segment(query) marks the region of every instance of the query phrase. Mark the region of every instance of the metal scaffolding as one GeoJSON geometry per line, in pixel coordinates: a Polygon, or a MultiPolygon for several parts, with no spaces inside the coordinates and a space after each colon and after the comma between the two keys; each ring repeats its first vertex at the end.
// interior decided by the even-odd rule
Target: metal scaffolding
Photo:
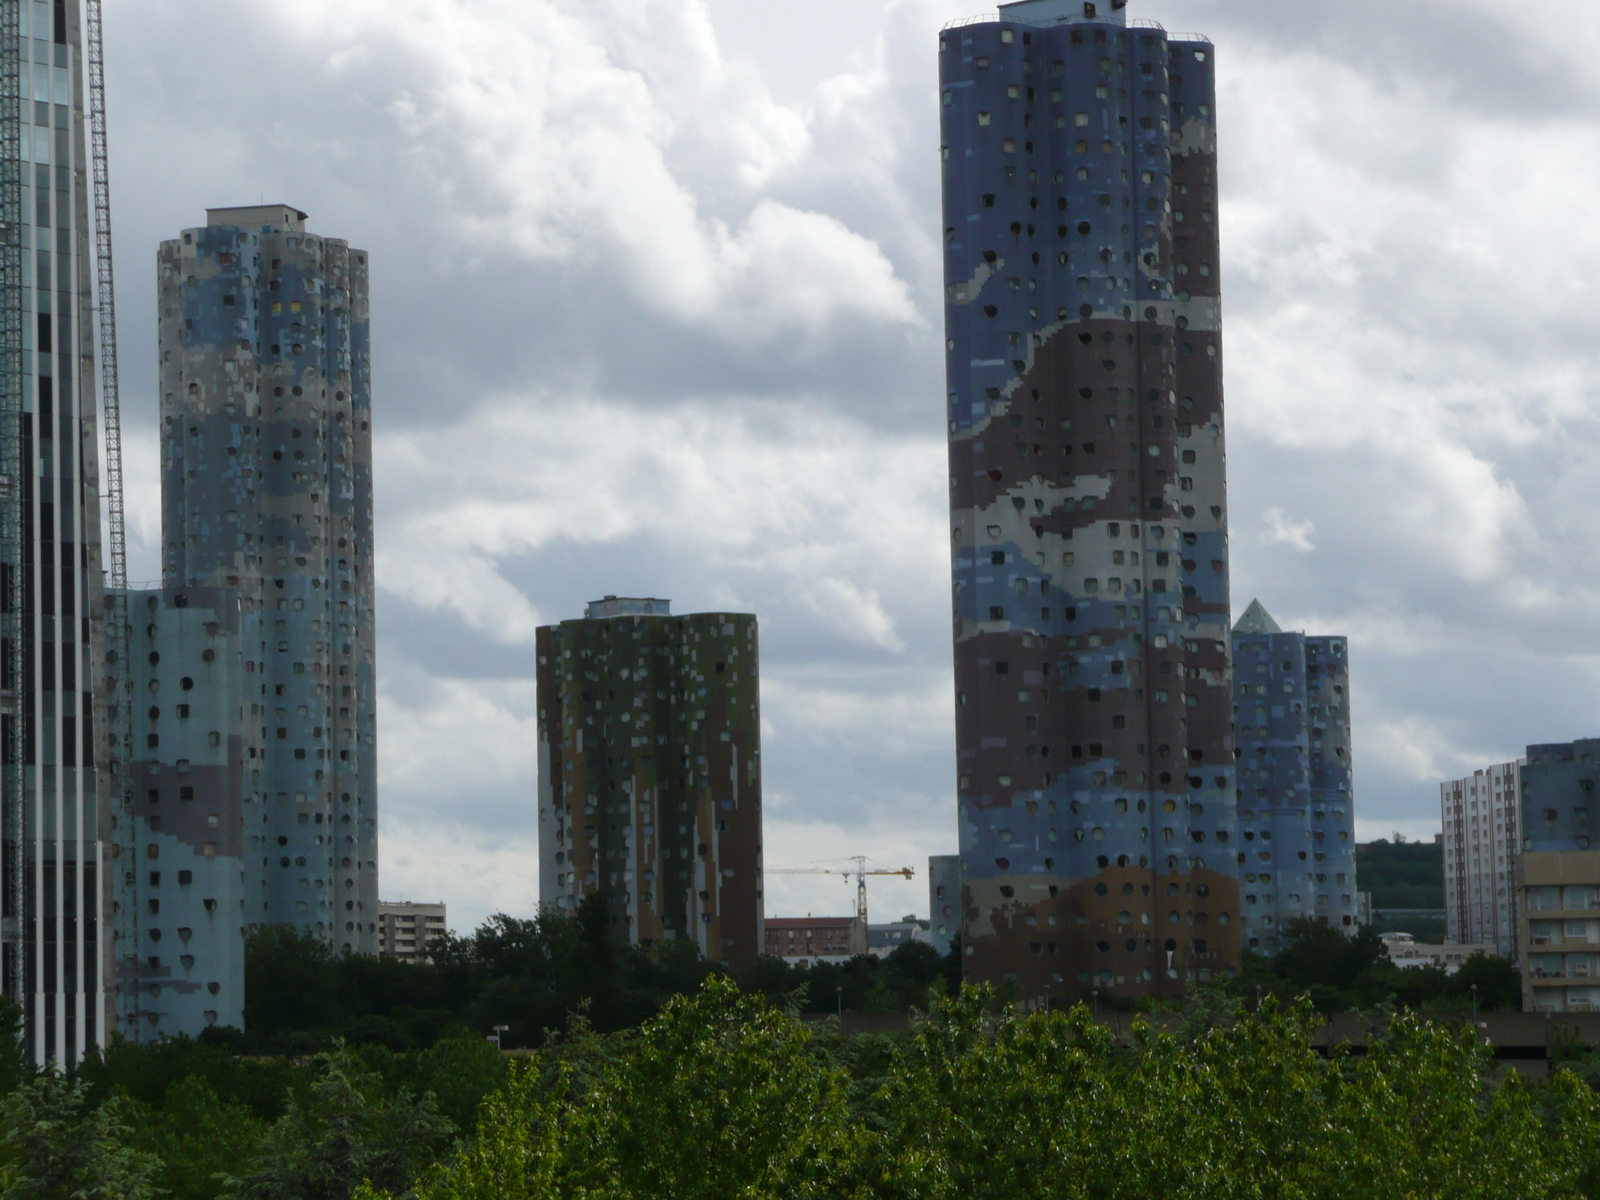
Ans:
{"type": "Polygon", "coordinates": [[[26,1006],[27,994],[22,948],[24,925],[25,756],[24,651],[25,568],[23,534],[26,496],[23,454],[23,285],[22,210],[23,162],[21,142],[22,96],[20,65],[20,0],[0,0],[0,578],[0,723],[4,727],[0,742],[0,790],[4,800],[0,823],[4,846],[5,908],[3,917],[5,988],[10,1000],[26,1006]]]}
{"type": "MultiPolygon", "coordinates": [[[[118,798],[123,827],[132,830],[132,796],[128,772],[131,756],[131,679],[127,658],[130,643],[126,544],[120,423],[120,402],[108,157],[101,0],[85,0],[87,77],[92,168],[100,364],[100,411],[105,453],[104,477],[107,517],[105,632],[107,669],[104,702],[111,747],[109,780],[103,795],[118,798]]],[[[107,894],[107,880],[100,880],[100,895],[107,894]]],[[[137,988],[129,1002],[137,1008],[137,988]]]]}

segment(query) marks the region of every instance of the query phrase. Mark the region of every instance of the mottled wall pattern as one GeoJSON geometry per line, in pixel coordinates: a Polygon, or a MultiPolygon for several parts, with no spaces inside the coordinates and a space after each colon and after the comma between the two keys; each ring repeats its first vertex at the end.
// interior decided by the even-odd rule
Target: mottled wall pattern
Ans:
{"type": "Polygon", "coordinates": [[[1240,954],[1234,761],[1230,704],[1228,561],[1221,372],[1214,55],[1206,40],[1173,40],[1151,23],[1127,28],[1120,8],[1088,20],[1080,7],[1041,2],[946,29],[940,38],[954,624],[964,953],[969,979],[1014,980],[1025,1000],[1099,988],[1123,994],[1170,993],[1237,969],[1240,954]]]}
{"type": "Polygon", "coordinates": [[[260,697],[250,695],[259,681],[244,670],[246,638],[239,594],[235,589],[196,587],[130,591],[128,595],[135,759],[127,778],[133,801],[119,838],[121,877],[116,883],[119,1010],[124,1036],[139,1042],[199,1033],[210,1025],[244,1026],[244,927],[256,918],[246,908],[263,874],[243,847],[259,842],[269,811],[246,782],[260,766],[264,744],[259,722],[248,715],[260,697]]]}
{"type": "Polygon", "coordinates": [[[1250,948],[1268,956],[1280,950],[1279,933],[1286,922],[1312,916],[1353,934],[1357,923],[1352,750],[1350,732],[1348,639],[1277,630],[1246,632],[1243,620],[1234,635],[1235,715],[1239,763],[1240,878],[1243,902],[1243,934],[1250,948]]]}
{"type": "Polygon", "coordinates": [[[629,614],[570,621],[537,630],[540,874],[542,903],[571,912],[589,893],[604,893],[617,934],[647,947],[663,939],[692,939],[709,959],[741,967],[762,953],[762,848],[758,638],[756,617],[748,614],[706,613],[677,617],[629,614]]]}
{"type": "Polygon", "coordinates": [[[368,268],[364,251],[305,231],[303,212],[277,205],[209,211],[209,224],[162,244],[159,254],[160,360],[164,583],[169,590],[191,587],[227,589],[237,598],[243,653],[244,719],[252,722],[260,747],[239,778],[243,804],[260,817],[245,830],[247,922],[292,924],[322,936],[337,950],[376,953],[378,909],[368,268]]]}

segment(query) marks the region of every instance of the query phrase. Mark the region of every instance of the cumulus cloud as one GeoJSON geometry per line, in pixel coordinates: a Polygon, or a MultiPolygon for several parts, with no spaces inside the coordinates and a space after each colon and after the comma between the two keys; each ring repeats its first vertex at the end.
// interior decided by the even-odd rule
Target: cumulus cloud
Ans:
{"type": "MultiPolygon", "coordinates": [[[[214,205],[281,199],[312,212],[312,228],[366,247],[373,263],[384,888],[449,901],[459,929],[499,906],[527,912],[534,897],[531,630],[606,592],[670,595],[678,610],[738,608],[761,616],[770,860],[799,861],[861,853],[919,870],[918,881],[874,883],[874,912],[926,910],[923,855],[955,847],[935,56],[939,24],[969,12],[961,0],[822,0],[781,9],[734,0],[107,1],[133,574],[157,574],[153,249],[214,205]]],[[[1577,8],[1545,21],[1488,0],[1288,5],[1260,0],[1135,0],[1136,15],[1207,32],[1217,43],[1234,596],[1260,598],[1285,626],[1350,635],[1359,829],[1420,835],[1437,818],[1435,779],[1515,755],[1524,743],[1588,734],[1600,694],[1600,552],[1596,344],[1587,325],[1600,236],[1586,209],[1600,150],[1600,14],[1577,8]]],[[[837,881],[795,875],[768,882],[770,911],[847,911],[850,891],[837,881]]]]}
{"type": "Polygon", "coordinates": [[[1315,548],[1310,538],[1315,529],[1311,521],[1293,521],[1281,507],[1271,507],[1262,516],[1263,528],[1260,539],[1265,545],[1281,544],[1305,553],[1311,552],[1315,548]]]}

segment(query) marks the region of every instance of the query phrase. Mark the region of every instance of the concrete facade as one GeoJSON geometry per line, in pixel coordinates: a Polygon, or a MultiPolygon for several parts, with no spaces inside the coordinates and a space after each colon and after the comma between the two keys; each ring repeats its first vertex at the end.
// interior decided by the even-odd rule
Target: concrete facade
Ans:
{"type": "Polygon", "coordinates": [[[284,924],[314,933],[338,952],[377,953],[378,937],[370,377],[365,253],[305,231],[305,214],[283,205],[210,210],[210,224],[162,244],[159,259],[163,587],[129,595],[134,739],[116,899],[120,1014],[127,1037],[148,1040],[244,1022],[244,936],[252,924],[284,924]]]}
{"type": "Polygon", "coordinates": [[[1516,870],[1520,851],[1520,776],[1522,760],[1488,766],[1465,778],[1440,783],[1440,799],[1446,911],[1446,937],[1450,943],[1473,944],[1492,943],[1501,956],[1518,956],[1520,923],[1517,906],[1516,870]]]}
{"type": "Polygon", "coordinates": [[[0,184],[7,221],[17,225],[0,256],[6,264],[0,390],[0,552],[4,557],[4,679],[0,681],[5,827],[4,991],[25,1010],[24,1038],[35,1062],[66,1066],[106,1040],[112,1018],[107,1003],[112,945],[105,929],[110,911],[105,876],[116,870],[116,821],[111,765],[117,754],[106,721],[104,610],[89,151],[85,133],[83,21],[79,0],[17,4],[20,64],[17,114],[5,140],[16,138],[17,171],[0,184]]]}
{"type": "Polygon", "coordinates": [[[1600,1012],[1600,816],[1595,799],[1600,737],[1567,743],[1528,745],[1519,771],[1521,848],[1515,871],[1518,892],[1519,944],[1525,1011],[1556,1012],[1600,1012]]]}
{"type": "Polygon", "coordinates": [[[407,962],[429,962],[428,947],[430,942],[444,937],[448,932],[446,907],[444,903],[418,903],[398,901],[379,901],[379,955],[407,962]]]}
{"type": "Polygon", "coordinates": [[[1239,875],[1243,901],[1242,932],[1250,949],[1269,957],[1280,949],[1279,932],[1295,918],[1316,918],[1353,935],[1361,920],[1356,881],[1348,639],[1283,631],[1257,600],[1252,602],[1233,630],[1235,744],[1238,748],[1239,875]]]}
{"type": "Polygon", "coordinates": [[[960,855],[929,856],[928,865],[931,945],[942,954],[947,954],[960,929],[960,855]]]}
{"type": "Polygon", "coordinates": [[[867,953],[868,933],[857,917],[808,917],[801,918],[767,918],[764,923],[764,954],[781,958],[793,964],[806,965],[818,962],[844,963],[857,955],[867,953]]]}
{"type": "Polygon", "coordinates": [[[239,778],[243,803],[251,814],[245,924],[282,923],[313,932],[339,952],[376,953],[378,912],[370,357],[366,253],[305,230],[305,214],[285,204],[208,210],[208,223],[161,244],[158,263],[164,584],[168,591],[191,588],[228,590],[236,598],[241,634],[245,719],[251,721],[260,750],[239,778]]]}
{"type": "Polygon", "coordinates": [[[667,601],[607,597],[588,606],[585,618],[537,629],[540,885],[542,904],[571,912],[592,892],[604,894],[616,935],[646,947],[667,939],[691,939],[710,960],[740,967],[763,952],[758,621],[750,614],[708,613],[672,617],[667,601]]]}
{"type": "Polygon", "coordinates": [[[1101,990],[1121,995],[1170,994],[1238,971],[1240,953],[1219,280],[1214,52],[1205,39],[1172,39],[1151,21],[1129,28],[1121,5],[1032,0],[940,33],[947,359],[963,954],[969,980],[1011,980],[1024,1000],[1101,990]]]}
{"type": "Polygon", "coordinates": [[[238,592],[224,587],[134,590],[128,595],[135,708],[132,726],[137,759],[129,764],[130,811],[120,837],[122,874],[116,892],[119,1001],[122,1034],[134,1042],[201,1033],[207,1026],[244,1026],[244,927],[251,921],[249,884],[262,876],[245,847],[259,845],[267,809],[246,782],[259,767],[264,745],[251,687],[257,677],[246,673],[246,629],[238,592]]]}

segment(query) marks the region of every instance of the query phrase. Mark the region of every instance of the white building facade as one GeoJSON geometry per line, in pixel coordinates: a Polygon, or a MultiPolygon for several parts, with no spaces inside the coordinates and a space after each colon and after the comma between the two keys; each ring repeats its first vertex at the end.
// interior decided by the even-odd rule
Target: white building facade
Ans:
{"type": "Polygon", "coordinates": [[[1515,875],[1520,845],[1519,799],[1521,770],[1525,759],[1486,767],[1465,778],[1440,783],[1440,796],[1443,842],[1447,940],[1453,944],[1493,944],[1497,953],[1514,958],[1518,952],[1517,884],[1515,875]]]}

